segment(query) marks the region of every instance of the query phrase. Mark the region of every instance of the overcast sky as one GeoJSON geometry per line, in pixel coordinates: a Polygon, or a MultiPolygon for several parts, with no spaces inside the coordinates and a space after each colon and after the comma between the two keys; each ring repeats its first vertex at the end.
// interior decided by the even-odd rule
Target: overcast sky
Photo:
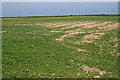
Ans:
{"type": "Polygon", "coordinates": [[[119,2],[120,0],[0,0],[3,2],[119,2]]]}
{"type": "Polygon", "coordinates": [[[5,16],[20,16],[18,15],[25,16],[51,16],[56,15],[54,16],[59,15],[76,15],[81,14],[79,15],[88,14],[117,14],[118,12],[118,3],[116,2],[3,2],[2,5],[2,14],[3,18],[5,16]]]}

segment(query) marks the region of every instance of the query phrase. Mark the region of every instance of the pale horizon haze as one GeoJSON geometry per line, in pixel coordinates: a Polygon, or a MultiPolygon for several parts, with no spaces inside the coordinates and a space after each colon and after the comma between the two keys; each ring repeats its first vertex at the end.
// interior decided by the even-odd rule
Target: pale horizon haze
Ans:
{"type": "Polygon", "coordinates": [[[2,17],[9,17],[24,16],[50,16],[65,15],[83,15],[98,14],[118,14],[118,2],[3,2],[2,5],[2,17]]]}

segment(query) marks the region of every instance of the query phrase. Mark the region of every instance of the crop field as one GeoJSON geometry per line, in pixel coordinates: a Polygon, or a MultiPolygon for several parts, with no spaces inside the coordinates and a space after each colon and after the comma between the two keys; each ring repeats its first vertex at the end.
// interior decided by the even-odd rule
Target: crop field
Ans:
{"type": "Polygon", "coordinates": [[[57,78],[117,78],[118,76],[118,58],[119,54],[117,52],[117,47],[118,41],[117,37],[118,33],[118,23],[117,16],[68,16],[64,17],[33,17],[27,18],[29,17],[15,18],[2,18],[2,31],[0,31],[1,34],[2,32],[2,63],[3,69],[2,67],[3,73],[2,71],[3,78],[57,78]]]}

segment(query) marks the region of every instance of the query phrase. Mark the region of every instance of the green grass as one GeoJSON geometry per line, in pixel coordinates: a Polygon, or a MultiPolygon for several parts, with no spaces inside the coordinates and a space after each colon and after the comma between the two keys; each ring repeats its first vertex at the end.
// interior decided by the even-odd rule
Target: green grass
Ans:
{"type": "MultiPolygon", "coordinates": [[[[111,72],[113,74],[105,73],[107,74],[100,76],[103,78],[117,78],[118,72],[117,63],[117,47],[113,47],[117,44],[117,41],[113,40],[118,36],[115,35],[118,35],[118,30],[116,29],[110,31],[106,31],[106,34],[102,36],[100,40],[94,40],[94,43],[83,43],[75,45],[68,42],[70,41],[74,42],[78,40],[82,40],[82,36],[89,34],[87,31],[93,31],[93,32],[98,29],[97,28],[91,29],[82,29],[87,33],[85,34],[77,34],[73,36],[75,37],[70,37],[65,39],[64,42],[55,41],[56,38],[60,36],[65,34],[65,31],[56,33],[50,33],[51,30],[59,30],[59,28],[49,28],[44,25],[39,26],[37,25],[14,25],[17,24],[32,24],[39,23],[43,24],[51,22],[62,22],[83,21],[103,21],[101,22],[110,21],[117,22],[117,16],[74,16],[70,17],[51,17],[21,18],[3,18],[3,31],[7,31],[6,32],[2,34],[2,49],[3,53],[2,56],[3,74],[3,78],[15,78],[13,77],[22,78],[32,78],[45,77],[49,78],[53,77],[70,78],[74,78],[78,77],[83,78],[92,78],[97,75],[99,75],[98,73],[90,72],[87,75],[86,72],[80,68],[80,66],[87,65],[91,67],[96,67],[107,72],[111,72]],[[81,49],[85,49],[89,52],[78,52],[73,49],[67,47],[62,45],[63,43],[69,46],[83,48],[81,49]],[[102,50],[100,50],[100,45],[102,45],[102,50]],[[30,32],[32,34],[26,34],[30,32]],[[46,34],[51,34],[49,35],[44,35],[46,34]],[[72,62],[70,61],[73,60],[72,62]]],[[[77,27],[78,28],[68,29],[65,30],[74,30],[79,28],[77,27]]]]}

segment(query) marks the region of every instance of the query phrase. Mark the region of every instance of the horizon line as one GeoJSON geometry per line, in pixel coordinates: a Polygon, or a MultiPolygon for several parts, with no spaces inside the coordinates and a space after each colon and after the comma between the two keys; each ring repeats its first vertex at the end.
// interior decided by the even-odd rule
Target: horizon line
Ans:
{"type": "Polygon", "coordinates": [[[120,16],[120,14],[91,14],[93,15],[87,14],[88,15],[84,14],[86,15],[43,15],[45,16],[41,15],[43,16],[39,15],[34,15],[28,16],[30,15],[26,16],[4,16],[0,17],[1,18],[13,18],[14,17],[16,18],[19,17],[17,18],[22,17],[20,18],[24,17],[22,18],[27,17],[61,17],[74,16],[120,16]]]}

